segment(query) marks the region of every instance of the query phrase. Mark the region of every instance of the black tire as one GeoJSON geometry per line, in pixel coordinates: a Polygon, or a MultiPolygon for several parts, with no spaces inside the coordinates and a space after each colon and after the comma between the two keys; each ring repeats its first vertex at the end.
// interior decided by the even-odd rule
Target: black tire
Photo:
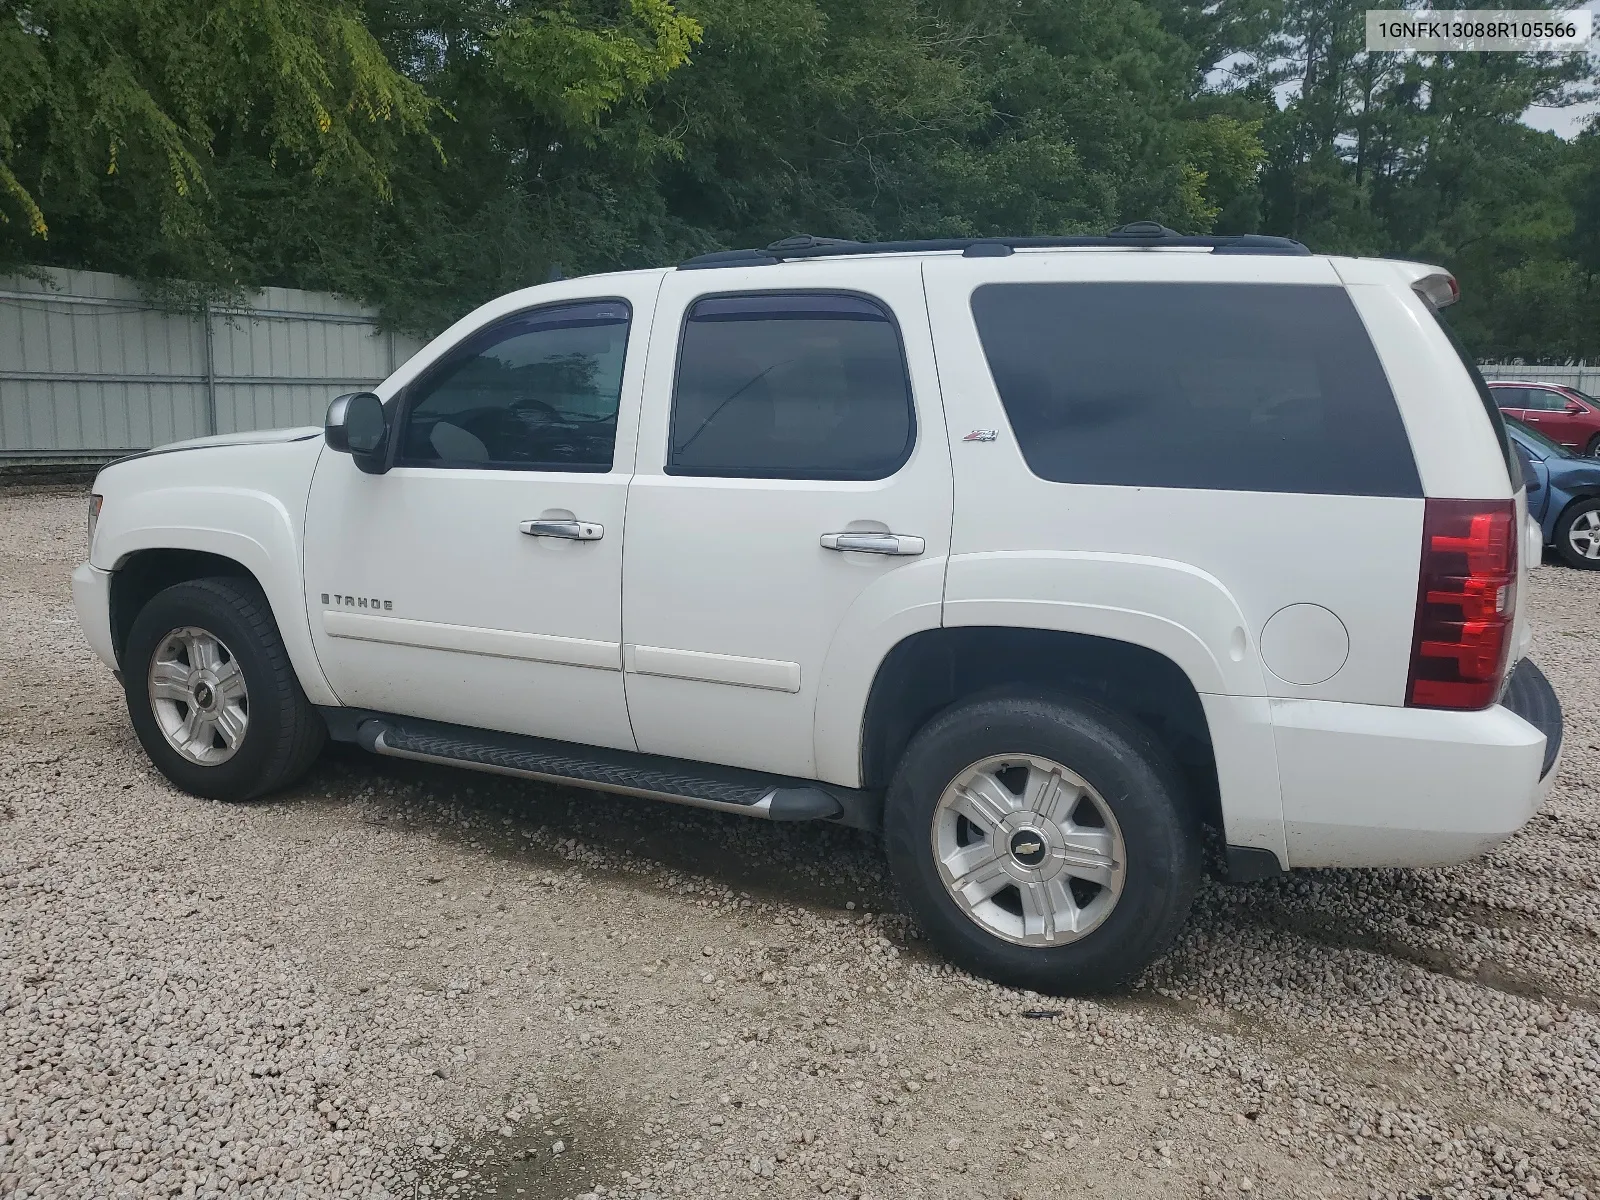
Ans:
{"type": "Polygon", "coordinates": [[[1600,457],[1600,434],[1596,434],[1587,445],[1584,452],[1587,457],[1600,457]]]}
{"type": "Polygon", "coordinates": [[[1563,561],[1576,568],[1590,570],[1600,569],[1600,558],[1588,558],[1573,545],[1574,525],[1581,519],[1600,511],[1600,497],[1575,501],[1563,512],[1556,525],[1553,537],[1554,548],[1563,561]]]}
{"type": "Polygon", "coordinates": [[[1004,694],[967,703],[938,715],[913,738],[899,765],[885,804],[885,843],[890,867],[905,898],[932,943],[953,962],[976,974],[1004,984],[1047,994],[1086,994],[1112,990],[1132,979],[1170,947],[1188,914],[1201,875],[1202,845],[1197,817],[1186,799],[1177,767],[1145,727],[1120,714],[1078,699],[1004,694]],[[988,930],[956,902],[943,882],[932,840],[940,797],[964,771],[988,757],[1026,754],[1055,761],[1088,782],[1111,809],[1127,850],[1121,895],[1099,925],[1075,941],[1055,946],[1023,946],[988,930]]]}
{"type": "Polygon", "coordinates": [[[292,783],[308,769],[326,742],[326,724],[303,693],[288,657],[267,600],[254,580],[235,577],[210,577],[178,583],[154,595],[135,618],[122,655],[122,676],[130,717],[139,740],[155,766],[179,789],[206,798],[234,801],[250,800],[292,783]],[[223,642],[242,672],[247,693],[248,721],[231,758],[209,765],[189,760],[169,742],[156,716],[150,691],[150,663],[171,632],[186,628],[202,629],[223,642]]]}

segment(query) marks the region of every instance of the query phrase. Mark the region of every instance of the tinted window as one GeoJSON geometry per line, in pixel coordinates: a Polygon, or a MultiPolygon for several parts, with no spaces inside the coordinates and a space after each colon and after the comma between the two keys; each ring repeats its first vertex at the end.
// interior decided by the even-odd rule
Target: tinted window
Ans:
{"type": "Polygon", "coordinates": [[[469,340],[423,378],[409,407],[400,456],[402,464],[417,465],[597,471],[611,468],[630,312],[624,301],[609,301],[543,309],[516,315],[469,340]]]}
{"type": "Polygon", "coordinates": [[[1233,490],[1416,496],[1422,492],[1408,442],[1383,371],[1361,323],[1343,288],[1301,285],[1122,283],[990,284],[975,291],[972,307],[988,364],[1023,454],[1032,472],[1052,481],[1233,490]]]}
{"type": "Polygon", "coordinates": [[[1570,450],[1531,427],[1513,419],[1508,419],[1508,431],[1514,427],[1516,436],[1512,439],[1518,451],[1525,454],[1530,453],[1529,447],[1535,448],[1532,452],[1541,458],[1556,457],[1578,457],[1570,450]]]}
{"type": "Polygon", "coordinates": [[[1527,399],[1523,407],[1536,411],[1564,411],[1568,402],[1567,397],[1551,390],[1541,388],[1539,389],[1526,389],[1527,399]]]}
{"type": "Polygon", "coordinates": [[[881,305],[858,296],[824,293],[742,295],[701,299],[689,311],[681,339],[667,468],[668,474],[813,479],[875,479],[892,474],[908,458],[914,434],[911,394],[898,329],[881,305]]]}
{"type": "Polygon", "coordinates": [[[1497,387],[1491,384],[1490,391],[1497,406],[1502,409],[1521,409],[1527,406],[1526,397],[1529,389],[1518,388],[1497,387]]]}

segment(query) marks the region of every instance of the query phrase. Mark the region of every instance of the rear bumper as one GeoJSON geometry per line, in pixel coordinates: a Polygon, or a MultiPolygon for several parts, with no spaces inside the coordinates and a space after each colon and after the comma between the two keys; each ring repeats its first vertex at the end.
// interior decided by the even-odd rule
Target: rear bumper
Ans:
{"type": "Polygon", "coordinates": [[[81,626],[92,650],[113,672],[118,668],[109,615],[111,572],[101,570],[86,562],[75,568],[71,578],[71,587],[74,606],[81,626]]]}
{"type": "Polygon", "coordinates": [[[1519,662],[1509,678],[1501,704],[1545,734],[1546,740],[1541,772],[1541,782],[1547,791],[1554,777],[1563,748],[1564,716],[1559,700],[1544,674],[1529,658],[1519,662]]]}
{"type": "Polygon", "coordinates": [[[1289,862],[1292,867],[1417,866],[1450,864],[1479,856],[1520,829],[1542,803],[1557,773],[1562,745],[1561,707],[1545,677],[1532,662],[1524,659],[1513,674],[1502,704],[1475,713],[1293,700],[1272,701],[1289,862]]]}

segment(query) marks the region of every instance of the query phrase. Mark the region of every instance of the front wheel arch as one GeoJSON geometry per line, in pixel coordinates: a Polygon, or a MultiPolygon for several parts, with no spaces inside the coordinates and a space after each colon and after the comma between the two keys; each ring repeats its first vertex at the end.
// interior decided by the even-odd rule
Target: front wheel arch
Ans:
{"type": "Polygon", "coordinates": [[[209,552],[169,548],[152,548],[134,552],[116,566],[111,575],[109,599],[111,632],[118,665],[122,667],[128,636],[139,614],[155,595],[178,583],[209,577],[241,578],[261,589],[261,583],[250,570],[237,560],[209,552]]]}
{"type": "Polygon", "coordinates": [[[122,681],[134,732],[155,766],[177,787],[194,795],[223,800],[249,800],[292,783],[312,764],[326,739],[326,726],[299,684],[265,595],[253,579],[229,575],[185,579],[160,590],[141,608],[128,633],[122,681]],[[209,653],[197,660],[193,649],[204,646],[209,653]]]}

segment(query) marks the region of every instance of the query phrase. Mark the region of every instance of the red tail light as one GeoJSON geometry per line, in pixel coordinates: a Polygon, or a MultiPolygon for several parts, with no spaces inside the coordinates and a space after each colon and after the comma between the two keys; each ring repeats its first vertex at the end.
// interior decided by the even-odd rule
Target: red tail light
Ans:
{"type": "Polygon", "coordinates": [[[1518,541],[1514,501],[1428,500],[1425,504],[1420,582],[1407,697],[1408,706],[1467,710],[1485,708],[1495,701],[1505,674],[1515,612],[1518,541]]]}

